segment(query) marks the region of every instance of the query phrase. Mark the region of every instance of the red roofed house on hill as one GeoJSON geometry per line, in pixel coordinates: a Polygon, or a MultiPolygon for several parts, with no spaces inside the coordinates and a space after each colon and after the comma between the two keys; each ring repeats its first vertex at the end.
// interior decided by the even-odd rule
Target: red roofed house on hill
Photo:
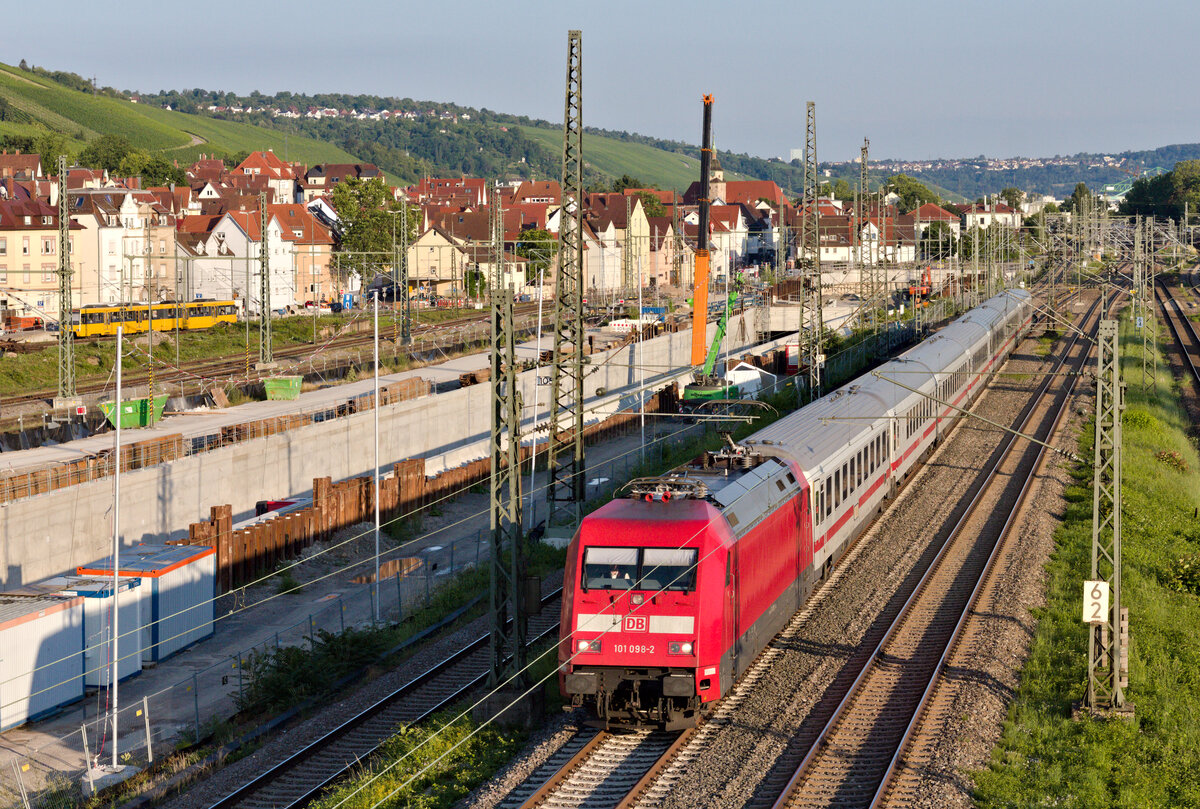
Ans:
{"type": "Polygon", "coordinates": [[[280,223],[282,239],[293,244],[296,302],[330,300],[337,292],[337,281],[333,273],[333,254],[334,241],[332,233],[302,204],[268,205],[268,211],[280,223]]]}
{"type": "MultiPolygon", "coordinates": [[[[7,303],[8,308],[18,313],[57,320],[58,314],[58,213],[57,208],[39,200],[0,200],[0,295],[7,303]]],[[[82,227],[73,221],[70,226],[72,244],[80,239],[82,227]]],[[[75,284],[82,283],[81,275],[77,270],[72,278],[75,284]]],[[[73,256],[73,269],[78,270],[79,258],[73,256]]]]}
{"type": "Polygon", "coordinates": [[[518,186],[513,195],[513,204],[534,203],[550,206],[556,206],[560,204],[562,195],[560,183],[554,181],[525,181],[518,186]]]}
{"type": "Polygon", "coordinates": [[[80,292],[75,304],[127,302],[172,298],[180,275],[174,256],[176,249],[175,217],[155,192],[113,188],[79,189],[71,193],[69,202],[72,217],[84,226],[85,231],[74,244],[74,254],[79,258],[80,292]]]}
{"type": "Polygon", "coordinates": [[[366,181],[384,178],[377,165],[369,163],[349,164],[338,164],[328,163],[316,165],[309,169],[298,182],[303,200],[306,203],[317,197],[327,193],[332,193],[332,189],[338,184],[350,178],[366,181]]]}
{"type": "Polygon", "coordinates": [[[11,154],[6,150],[1,150],[0,155],[0,178],[11,178],[21,180],[33,180],[43,178],[43,172],[39,154],[22,154],[19,150],[11,154]]]}
{"type": "MultiPolygon", "coordinates": [[[[229,211],[215,218],[196,215],[186,217],[181,221],[178,235],[179,253],[190,257],[190,271],[187,275],[183,297],[190,299],[200,298],[235,299],[246,301],[252,316],[261,311],[259,266],[262,244],[259,211],[229,211]]],[[[294,267],[295,243],[283,238],[283,229],[277,215],[271,214],[268,223],[267,243],[271,309],[275,310],[294,305],[297,291],[294,267]]]]}
{"type": "Polygon", "coordinates": [[[485,204],[487,197],[486,181],[481,178],[426,178],[407,190],[412,202],[438,204],[446,199],[463,197],[471,206],[479,206],[485,204]]]}
{"type": "Polygon", "coordinates": [[[973,203],[963,207],[962,220],[963,229],[968,230],[976,226],[986,228],[993,224],[998,224],[1013,228],[1019,228],[1022,220],[1021,212],[1001,202],[1002,203],[973,203]]]}
{"type": "Polygon", "coordinates": [[[266,178],[268,184],[275,192],[275,199],[282,203],[293,202],[296,198],[296,181],[303,173],[298,164],[290,164],[277,157],[272,150],[267,152],[257,151],[252,153],[230,172],[231,179],[240,175],[266,178]]]}
{"type": "Polygon", "coordinates": [[[933,203],[925,203],[908,214],[920,223],[922,236],[930,225],[936,222],[946,225],[956,236],[960,233],[961,225],[961,217],[948,211],[933,203]]]}

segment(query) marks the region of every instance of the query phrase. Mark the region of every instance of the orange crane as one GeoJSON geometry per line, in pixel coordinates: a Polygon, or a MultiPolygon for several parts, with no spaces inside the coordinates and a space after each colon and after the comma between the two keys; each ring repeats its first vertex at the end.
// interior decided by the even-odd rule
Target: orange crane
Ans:
{"type": "Polygon", "coordinates": [[[711,134],[711,123],[713,96],[707,93],[703,98],[703,132],[700,169],[701,183],[699,202],[699,222],[695,262],[691,354],[691,364],[695,369],[704,366],[708,349],[706,334],[708,306],[709,252],[708,248],[710,205],[710,190],[709,177],[712,153],[711,134]]]}

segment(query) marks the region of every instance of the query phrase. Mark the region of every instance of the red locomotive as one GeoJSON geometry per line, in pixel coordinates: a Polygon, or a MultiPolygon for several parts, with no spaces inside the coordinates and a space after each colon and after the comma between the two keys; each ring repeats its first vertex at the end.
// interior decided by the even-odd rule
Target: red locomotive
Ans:
{"type": "Polygon", "coordinates": [[[669,729],[693,725],[704,708],[722,697],[797,610],[904,477],[954,423],[958,411],[937,401],[961,407],[979,393],[986,373],[1009,353],[1033,316],[1029,293],[1014,289],[995,296],[900,357],[733,445],[656,478],[633,481],[628,497],[618,498],[586,517],[568,549],[559,650],[560,689],[575,705],[586,705],[603,725],[658,725],[669,729]]]}

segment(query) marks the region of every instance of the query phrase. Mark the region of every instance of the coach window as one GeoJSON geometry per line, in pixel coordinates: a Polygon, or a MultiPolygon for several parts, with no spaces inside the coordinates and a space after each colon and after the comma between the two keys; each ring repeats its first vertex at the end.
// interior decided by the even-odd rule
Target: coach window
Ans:
{"type": "Polygon", "coordinates": [[[847,499],[849,494],[849,464],[844,464],[841,471],[841,493],[839,503],[847,499]]]}
{"type": "Polygon", "coordinates": [[[833,506],[833,476],[826,478],[824,486],[823,506],[824,510],[824,518],[827,519],[831,515],[833,506]]]}

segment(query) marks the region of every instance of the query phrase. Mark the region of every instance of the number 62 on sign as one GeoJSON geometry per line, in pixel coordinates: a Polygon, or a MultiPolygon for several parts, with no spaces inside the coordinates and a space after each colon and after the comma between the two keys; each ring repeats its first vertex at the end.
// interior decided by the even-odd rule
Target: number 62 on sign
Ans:
{"type": "Polygon", "coordinates": [[[1089,581],[1084,581],[1083,615],[1082,620],[1086,623],[1104,623],[1108,620],[1109,584],[1105,581],[1089,581]]]}

